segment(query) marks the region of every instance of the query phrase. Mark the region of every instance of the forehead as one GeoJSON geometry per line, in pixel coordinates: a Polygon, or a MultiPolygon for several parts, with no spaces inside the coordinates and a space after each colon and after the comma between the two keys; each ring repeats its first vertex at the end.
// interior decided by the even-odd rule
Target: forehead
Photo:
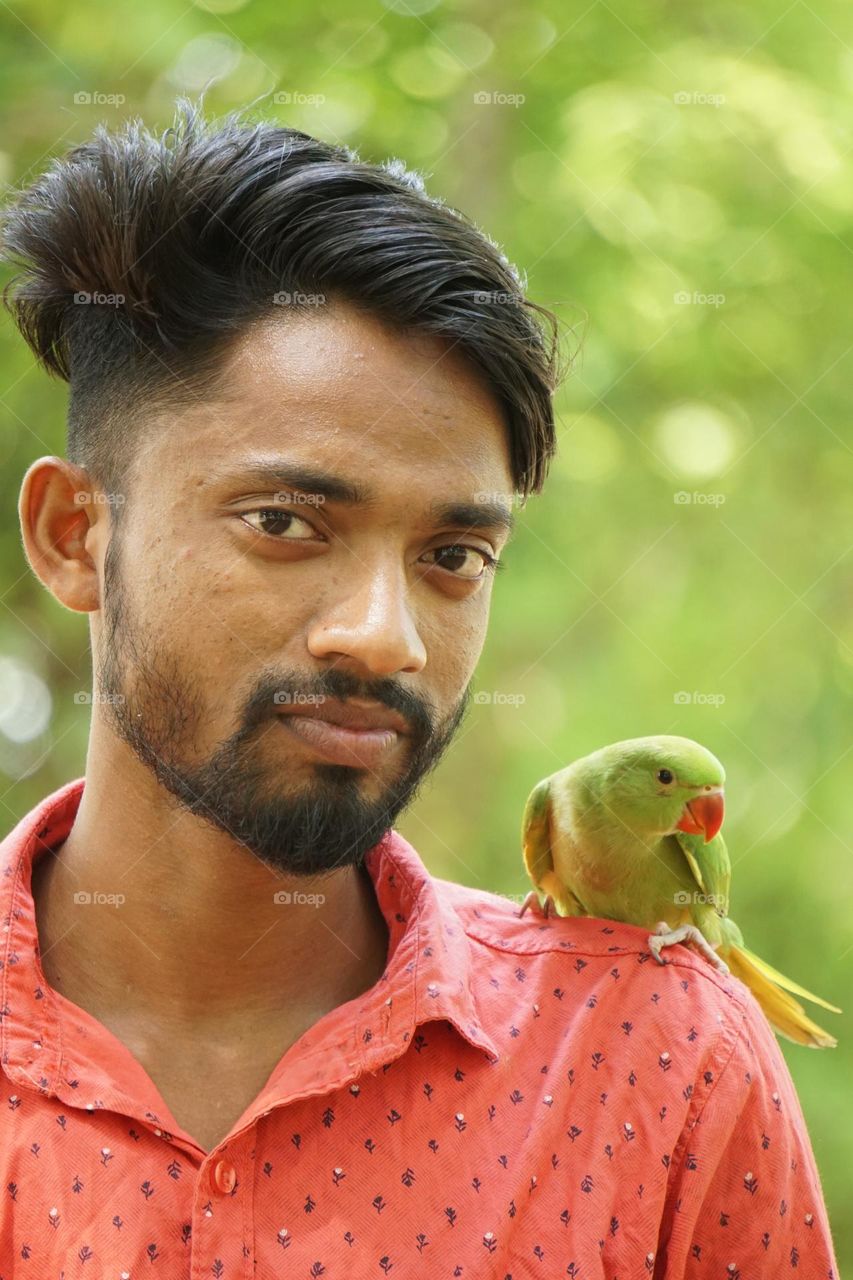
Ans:
{"type": "Polygon", "coordinates": [[[277,452],[316,464],[379,489],[415,484],[426,491],[432,482],[445,488],[452,481],[459,491],[493,490],[511,494],[513,489],[507,429],[501,406],[477,369],[445,340],[395,329],[349,303],[338,302],[265,318],[240,335],[227,357],[214,396],[177,414],[170,422],[171,430],[153,436],[151,462],[161,474],[175,463],[185,477],[192,471],[203,484],[205,463],[232,464],[243,456],[277,452]]]}

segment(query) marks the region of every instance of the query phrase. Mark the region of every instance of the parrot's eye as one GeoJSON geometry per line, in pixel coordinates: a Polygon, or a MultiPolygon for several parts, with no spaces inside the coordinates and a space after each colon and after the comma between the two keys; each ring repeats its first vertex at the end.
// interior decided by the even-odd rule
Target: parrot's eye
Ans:
{"type": "Polygon", "coordinates": [[[657,779],[664,784],[668,784],[672,782],[674,778],[674,776],[671,771],[665,768],[657,770],[657,779]]]}

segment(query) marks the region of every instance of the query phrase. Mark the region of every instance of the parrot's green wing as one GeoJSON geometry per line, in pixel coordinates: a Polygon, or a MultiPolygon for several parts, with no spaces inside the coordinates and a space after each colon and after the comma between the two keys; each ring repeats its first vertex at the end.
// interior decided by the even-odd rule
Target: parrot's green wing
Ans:
{"type": "Polygon", "coordinates": [[[674,833],[699,889],[720,916],[727,916],[729,909],[731,866],[727,849],[721,833],[705,844],[703,833],[694,834],[679,831],[674,833]]]}
{"type": "Polygon", "coordinates": [[[545,779],[537,784],[528,797],[522,821],[522,841],[524,865],[534,887],[540,887],[546,874],[555,872],[551,849],[549,827],[550,793],[549,780],[545,779]]]}
{"type": "Polygon", "coordinates": [[[539,894],[548,896],[553,900],[558,914],[562,916],[574,916],[587,914],[586,910],[569,885],[564,882],[557,873],[554,865],[550,830],[551,808],[550,780],[546,778],[537,784],[528,797],[522,821],[522,841],[524,864],[533,886],[539,894]]]}

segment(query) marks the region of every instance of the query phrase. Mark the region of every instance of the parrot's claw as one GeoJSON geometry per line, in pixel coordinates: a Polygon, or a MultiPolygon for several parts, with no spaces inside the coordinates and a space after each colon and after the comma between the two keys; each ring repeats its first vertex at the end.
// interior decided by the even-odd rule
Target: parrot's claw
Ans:
{"type": "Polygon", "coordinates": [[[519,918],[523,915],[527,909],[535,907],[537,912],[547,918],[551,913],[551,909],[554,905],[554,900],[550,895],[546,895],[540,907],[538,894],[535,890],[531,890],[526,896],[518,913],[519,918]]]}
{"type": "Polygon", "coordinates": [[[708,942],[697,927],[691,924],[684,924],[675,929],[671,929],[667,921],[661,921],[655,927],[654,933],[649,936],[648,943],[650,950],[660,964],[669,963],[661,954],[662,948],[681,942],[691,942],[709,962],[722,973],[729,973],[729,967],[708,942]]]}

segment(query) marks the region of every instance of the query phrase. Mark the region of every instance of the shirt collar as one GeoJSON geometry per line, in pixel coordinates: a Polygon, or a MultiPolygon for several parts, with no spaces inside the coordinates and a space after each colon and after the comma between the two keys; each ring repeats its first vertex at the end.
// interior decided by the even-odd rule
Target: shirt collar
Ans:
{"type": "Polygon", "coordinates": [[[398,1033],[401,1043],[407,1044],[415,1027],[435,1019],[447,1019],[470,1044],[484,1051],[491,1061],[498,1061],[500,1054],[483,1026],[478,1009],[470,940],[461,921],[436,880],[430,874],[415,850],[398,832],[391,830],[368,854],[364,863],[376,889],[378,901],[389,928],[389,963],[380,983],[367,996],[377,1006],[383,998],[382,983],[397,986],[403,973],[409,974],[408,999],[398,1013],[398,1033]]]}
{"type": "MultiPolygon", "coordinates": [[[[445,1018],[465,1040],[495,1062],[500,1057],[493,1041],[483,1028],[474,990],[470,943],[460,919],[412,846],[393,829],[366,855],[365,864],[389,931],[388,961],[381,979],[352,1006],[353,1030],[341,1053],[350,1068],[374,1069],[404,1052],[420,1024],[445,1018]]],[[[63,1061],[63,1013],[74,1006],[58,997],[45,980],[39,956],[39,943],[31,881],[33,861],[65,840],[73,825],[85,784],[82,777],[61,787],[28,813],[0,844],[0,1059],[8,1075],[50,1093],[69,1064],[63,1061]]],[[[303,1040],[303,1056],[329,1050],[328,1036],[322,1033],[323,1018],[303,1040]]]]}

